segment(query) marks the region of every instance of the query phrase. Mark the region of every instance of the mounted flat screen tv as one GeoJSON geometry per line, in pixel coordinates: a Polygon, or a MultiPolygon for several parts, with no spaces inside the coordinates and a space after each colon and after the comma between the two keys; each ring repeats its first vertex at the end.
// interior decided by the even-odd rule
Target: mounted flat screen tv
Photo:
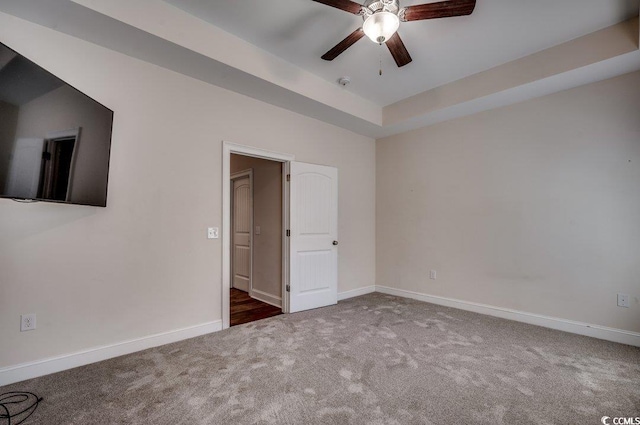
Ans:
{"type": "Polygon", "coordinates": [[[108,172],[113,115],[112,111],[11,49],[0,42],[0,197],[21,200],[33,200],[97,206],[106,206],[108,172]]]}

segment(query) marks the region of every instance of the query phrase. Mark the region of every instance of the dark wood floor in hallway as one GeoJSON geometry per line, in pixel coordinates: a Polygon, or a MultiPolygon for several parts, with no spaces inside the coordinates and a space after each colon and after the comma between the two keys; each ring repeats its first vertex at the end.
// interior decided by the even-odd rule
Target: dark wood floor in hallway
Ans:
{"type": "Polygon", "coordinates": [[[250,297],[248,293],[234,288],[232,288],[231,291],[230,304],[231,310],[230,325],[233,326],[242,324],[282,314],[281,309],[250,297]]]}

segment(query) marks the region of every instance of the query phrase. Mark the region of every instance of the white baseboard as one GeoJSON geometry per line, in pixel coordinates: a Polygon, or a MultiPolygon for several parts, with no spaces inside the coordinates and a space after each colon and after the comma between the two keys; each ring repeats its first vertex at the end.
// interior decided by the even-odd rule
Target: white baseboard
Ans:
{"type": "Polygon", "coordinates": [[[282,302],[281,298],[265,292],[256,289],[252,289],[249,294],[253,298],[279,308],[282,308],[282,302]]]}
{"type": "Polygon", "coordinates": [[[338,301],[340,301],[351,298],[371,293],[375,292],[376,288],[373,284],[370,286],[364,287],[338,293],[338,301]]]}
{"type": "Polygon", "coordinates": [[[482,304],[437,296],[423,294],[411,291],[376,285],[375,290],[381,293],[414,299],[440,305],[474,312],[535,325],[591,337],[640,347],[640,333],[569,320],[551,317],[482,304]]]}
{"type": "MultiPolygon", "coordinates": [[[[222,329],[222,321],[218,320],[199,325],[153,335],[56,357],[8,367],[0,368],[0,386],[6,385],[41,376],[132,353],[154,347],[219,331],[222,329]]],[[[640,347],[640,333],[551,317],[482,304],[443,297],[423,294],[411,291],[377,285],[355,289],[339,293],[337,299],[342,300],[375,292],[398,296],[502,318],[577,334],[640,347]]]]}
{"type": "Polygon", "coordinates": [[[6,385],[17,382],[85,365],[131,353],[199,336],[222,330],[222,322],[218,320],[199,325],[152,335],[109,345],[60,356],[4,368],[0,368],[0,386],[6,385]]]}
{"type": "Polygon", "coordinates": [[[231,283],[231,288],[234,288],[244,292],[249,292],[249,283],[247,282],[238,281],[240,282],[231,283]]]}

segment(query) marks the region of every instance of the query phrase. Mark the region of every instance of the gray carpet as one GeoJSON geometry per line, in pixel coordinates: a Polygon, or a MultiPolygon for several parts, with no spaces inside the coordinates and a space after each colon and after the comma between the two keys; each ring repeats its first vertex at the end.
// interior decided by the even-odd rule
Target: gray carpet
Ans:
{"type": "Polygon", "coordinates": [[[454,424],[599,424],[602,416],[640,417],[640,349],[415,301],[375,293],[341,302],[337,306],[267,319],[220,332],[0,388],[0,393],[12,390],[29,390],[45,398],[27,424],[454,424]]]}

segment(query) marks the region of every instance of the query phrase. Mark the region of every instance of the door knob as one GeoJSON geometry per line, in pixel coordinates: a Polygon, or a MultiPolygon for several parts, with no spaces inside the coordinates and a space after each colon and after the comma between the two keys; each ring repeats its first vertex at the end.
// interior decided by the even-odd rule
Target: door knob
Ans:
{"type": "Polygon", "coordinates": [[[338,241],[335,241],[335,240],[331,243],[335,246],[338,245],[338,241]]]}

